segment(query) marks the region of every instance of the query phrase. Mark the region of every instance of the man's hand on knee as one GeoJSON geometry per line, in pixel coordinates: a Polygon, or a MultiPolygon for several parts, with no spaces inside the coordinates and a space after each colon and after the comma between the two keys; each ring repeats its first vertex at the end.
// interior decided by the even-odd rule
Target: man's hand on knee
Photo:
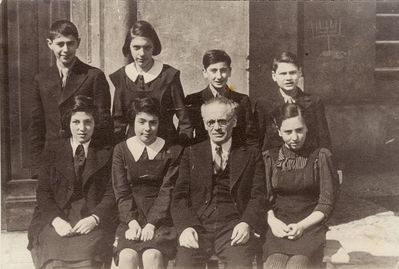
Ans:
{"type": "Polygon", "coordinates": [[[231,238],[231,246],[242,244],[244,244],[248,242],[250,235],[250,228],[248,224],[244,222],[240,222],[234,227],[231,238]]]}
{"type": "Polygon", "coordinates": [[[198,235],[194,228],[190,227],[188,227],[182,232],[179,238],[179,244],[184,247],[197,249],[199,248],[198,239],[198,235]]]}

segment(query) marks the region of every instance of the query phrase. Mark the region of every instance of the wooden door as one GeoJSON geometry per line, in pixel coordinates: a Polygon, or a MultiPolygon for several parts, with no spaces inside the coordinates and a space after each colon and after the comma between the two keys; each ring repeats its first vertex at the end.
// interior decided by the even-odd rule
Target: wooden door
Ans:
{"type": "Polygon", "coordinates": [[[70,19],[70,0],[11,0],[2,2],[2,40],[6,48],[4,52],[5,72],[2,95],[2,139],[2,147],[4,151],[4,157],[2,152],[2,168],[6,168],[7,172],[2,174],[2,183],[6,190],[5,210],[7,230],[16,230],[25,229],[30,220],[32,208],[35,203],[35,191],[36,181],[31,179],[30,168],[29,143],[30,103],[29,97],[34,85],[33,80],[35,75],[55,62],[46,44],[48,30],[52,22],[59,19],[70,19]]]}

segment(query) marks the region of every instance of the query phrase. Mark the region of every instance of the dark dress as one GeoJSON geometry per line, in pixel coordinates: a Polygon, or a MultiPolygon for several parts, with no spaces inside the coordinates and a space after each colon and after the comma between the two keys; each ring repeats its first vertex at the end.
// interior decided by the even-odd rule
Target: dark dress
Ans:
{"type": "Polygon", "coordinates": [[[75,174],[72,149],[69,139],[64,142],[58,144],[54,151],[46,153],[53,157],[50,162],[39,173],[39,185],[37,189],[37,196],[38,206],[35,210],[28,232],[29,244],[28,248],[32,253],[33,260],[36,268],[45,268],[50,262],[54,266],[68,266],[72,267],[83,266],[93,266],[95,262],[104,263],[111,257],[114,226],[115,199],[113,193],[111,182],[111,163],[112,151],[111,147],[98,148],[91,142],[89,148],[82,174],[81,181],[77,181],[75,174]],[[72,227],[80,220],[93,214],[99,217],[100,224],[87,234],[62,237],[57,234],[51,223],[55,217],[59,217],[69,222],[72,227]]]}
{"type": "Polygon", "coordinates": [[[188,113],[184,103],[184,95],[180,79],[180,72],[171,66],[164,64],[160,73],[155,79],[145,84],[144,89],[140,89],[138,82],[132,80],[126,75],[126,65],[109,76],[115,87],[115,91],[113,105],[113,111],[115,139],[116,143],[123,141],[129,137],[134,136],[134,128],[130,128],[126,135],[128,123],[127,115],[129,106],[132,101],[137,98],[152,97],[159,101],[161,108],[161,115],[159,125],[158,136],[163,138],[169,143],[174,144],[178,143],[185,144],[192,136],[192,129],[188,113]],[[176,115],[179,121],[178,128],[176,129],[173,122],[173,115],[176,115]]]}
{"type": "Polygon", "coordinates": [[[136,162],[125,141],[118,144],[115,148],[114,152],[112,172],[113,176],[113,185],[119,211],[119,218],[121,222],[117,230],[116,237],[116,242],[114,252],[115,262],[118,262],[119,252],[125,248],[130,248],[140,253],[147,249],[156,249],[160,251],[170,259],[174,257],[176,250],[177,242],[176,233],[169,212],[172,190],[178,174],[178,165],[183,148],[177,145],[168,147],[166,143],[153,160],[142,157],[136,162]],[[145,242],[141,241],[127,240],[125,237],[125,233],[128,228],[128,223],[133,220],[137,220],[142,228],[148,223],[154,224],[155,228],[154,239],[145,242]]]}
{"type": "MultiPolygon", "coordinates": [[[[266,174],[269,198],[273,203],[273,209],[275,216],[286,224],[296,223],[302,220],[308,216],[314,211],[321,211],[326,215],[325,220],[327,220],[331,214],[336,196],[338,181],[336,171],[333,167],[329,150],[322,148],[315,149],[307,148],[295,153],[283,146],[279,149],[275,149],[264,152],[264,156],[266,167],[266,174]]],[[[272,253],[280,253],[292,255],[304,255],[308,257],[313,257],[319,254],[325,243],[325,234],[327,230],[326,225],[322,222],[311,227],[306,230],[301,237],[295,240],[290,240],[286,238],[278,238],[274,236],[270,228],[266,232],[266,241],[263,247],[263,256],[265,261],[272,253]]]]}

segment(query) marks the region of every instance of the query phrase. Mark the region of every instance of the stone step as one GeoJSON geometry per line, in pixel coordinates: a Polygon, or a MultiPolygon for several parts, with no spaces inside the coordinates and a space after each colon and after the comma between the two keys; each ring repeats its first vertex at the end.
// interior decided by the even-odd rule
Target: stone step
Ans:
{"type": "Polygon", "coordinates": [[[36,194],[37,180],[27,179],[22,179],[20,180],[13,180],[7,183],[6,188],[5,206],[6,226],[7,231],[23,231],[27,230],[33,214],[34,209],[36,205],[36,194]]]}

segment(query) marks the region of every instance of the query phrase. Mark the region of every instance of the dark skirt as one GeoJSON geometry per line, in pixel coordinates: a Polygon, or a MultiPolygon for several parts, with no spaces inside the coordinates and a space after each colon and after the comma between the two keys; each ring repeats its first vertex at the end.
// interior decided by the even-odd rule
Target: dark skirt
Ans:
{"type": "MultiPolygon", "coordinates": [[[[33,245],[31,252],[33,261],[36,268],[49,268],[45,267],[50,263],[54,263],[54,267],[60,264],[63,264],[68,267],[80,267],[82,264],[93,265],[105,262],[106,253],[109,248],[106,241],[109,236],[98,225],[94,230],[87,234],[81,234],[68,237],[63,237],[59,236],[51,224],[47,224],[41,231],[33,245]]],[[[65,212],[72,227],[81,219],[86,217],[80,214],[87,209],[84,197],[80,199],[72,202],[70,208],[66,209],[65,212]]]]}
{"type": "Polygon", "coordinates": [[[324,247],[326,241],[326,237],[325,235],[328,228],[324,225],[317,225],[305,231],[301,237],[295,240],[291,240],[286,238],[279,238],[274,235],[269,227],[266,234],[266,239],[263,248],[263,257],[264,261],[271,255],[275,253],[281,253],[289,255],[303,255],[311,258],[319,254],[324,247]]]}
{"type": "Polygon", "coordinates": [[[116,237],[114,245],[114,260],[116,265],[118,265],[120,251],[126,248],[132,249],[141,254],[147,249],[156,249],[160,251],[166,257],[164,258],[172,259],[176,256],[177,239],[177,235],[176,230],[172,227],[163,225],[157,228],[156,228],[153,239],[145,242],[141,241],[131,240],[127,240],[125,237],[125,233],[129,227],[125,224],[121,223],[118,227],[116,234],[116,237]]]}

